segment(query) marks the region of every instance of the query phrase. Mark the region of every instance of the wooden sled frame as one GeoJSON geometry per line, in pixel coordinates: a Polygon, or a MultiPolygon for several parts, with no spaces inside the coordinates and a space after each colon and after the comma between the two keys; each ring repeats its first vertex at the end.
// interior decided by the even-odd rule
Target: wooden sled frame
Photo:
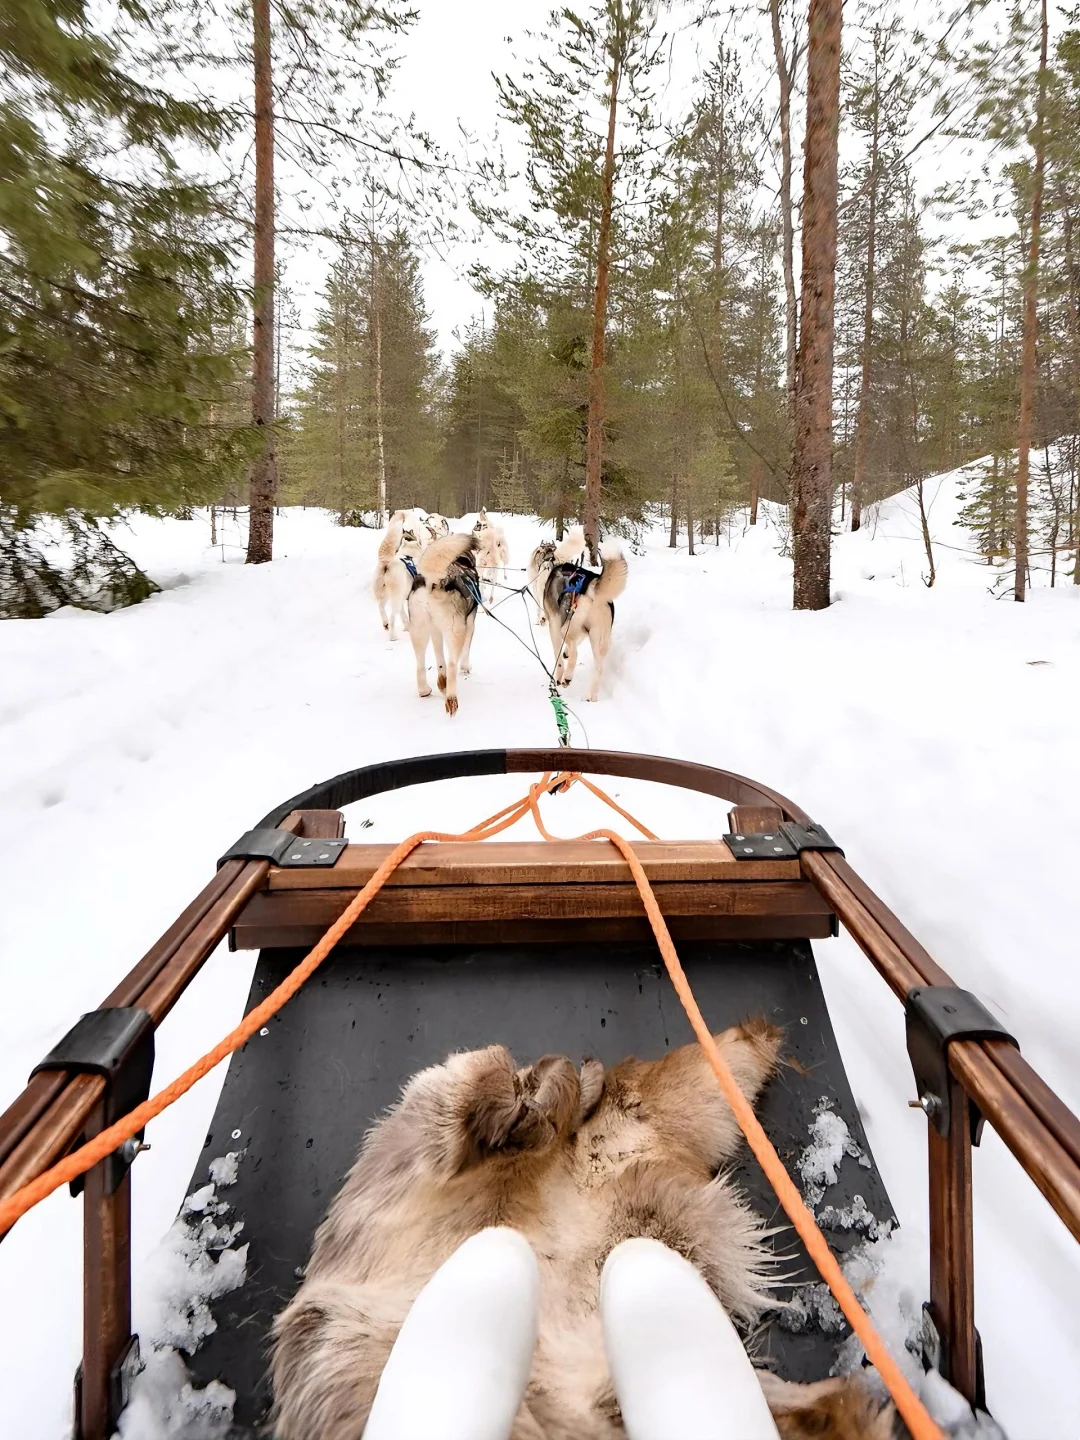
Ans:
{"type": "MultiPolygon", "coordinates": [[[[927,1097],[931,1271],[926,1350],[938,1369],[973,1403],[981,1398],[981,1366],[975,1325],[971,1149],[982,1117],[992,1125],[1076,1239],[1080,1240],[1080,1122],[1006,1038],[947,1038],[941,1046],[943,1095],[927,1097]],[[942,1136],[933,1116],[942,1105],[956,1120],[942,1136]]],[[[487,842],[482,846],[447,846],[408,862],[350,934],[347,943],[534,943],[590,933],[602,940],[641,939],[643,923],[629,869],[598,845],[487,842]]],[[[954,983],[835,849],[800,848],[796,858],[737,860],[718,839],[686,844],[643,842],[638,849],[675,937],[741,939],[821,938],[841,921],[908,1010],[910,1032],[913,993],[954,983]]],[[[99,1008],[138,1007],[158,1026],[225,934],[238,945],[302,945],[319,938],[388,847],[349,845],[333,870],[281,870],[264,860],[230,859],[99,1008]]],[[[390,790],[464,776],[570,770],[670,784],[732,802],[730,833],[753,834],[811,822],[793,801],[743,776],[689,762],[619,752],[539,749],[460,752],[367,766],[338,776],[280,805],[259,823],[303,837],[332,838],[343,834],[341,807],[390,790]]],[[[130,1328],[130,1177],[110,1186],[104,1162],[87,1175],[84,1196],[84,1337],[75,1430],[82,1440],[104,1440],[114,1429],[125,1363],[134,1348],[130,1328]]],[[[107,1082],[101,1075],[53,1070],[36,1074],[0,1119],[0,1200],[38,1176],[104,1123],[107,1082]]]]}

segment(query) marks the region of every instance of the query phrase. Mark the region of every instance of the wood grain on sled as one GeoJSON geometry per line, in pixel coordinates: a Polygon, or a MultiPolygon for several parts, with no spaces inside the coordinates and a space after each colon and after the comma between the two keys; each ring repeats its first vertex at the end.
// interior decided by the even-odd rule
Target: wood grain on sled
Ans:
{"type": "MultiPolygon", "coordinates": [[[[427,886],[493,885],[591,885],[616,881],[634,890],[630,869],[612,845],[596,841],[536,841],[518,842],[495,841],[427,844],[410,854],[387,882],[387,889],[427,886]]],[[[702,882],[799,881],[800,871],[798,859],[738,861],[722,840],[677,842],[637,841],[633,847],[651,882],[702,882]]],[[[380,844],[349,844],[332,869],[271,868],[267,887],[274,891],[342,888],[360,890],[394,847],[380,844]]]]}

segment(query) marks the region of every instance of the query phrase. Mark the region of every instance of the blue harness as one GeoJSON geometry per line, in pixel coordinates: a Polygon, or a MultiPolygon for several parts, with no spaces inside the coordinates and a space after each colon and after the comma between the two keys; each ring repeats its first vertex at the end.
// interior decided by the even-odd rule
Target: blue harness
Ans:
{"type": "Polygon", "coordinates": [[[415,565],[411,557],[407,556],[399,556],[411,577],[415,580],[420,578],[415,565]]]}
{"type": "Polygon", "coordinates": [[[576,568],[572,576],[567,579],[564,588],[564,594],[569,593],[579,597],[583,594],[584,590],[590,579],[594,578],[594,572],[579,568],[576,568]]]}

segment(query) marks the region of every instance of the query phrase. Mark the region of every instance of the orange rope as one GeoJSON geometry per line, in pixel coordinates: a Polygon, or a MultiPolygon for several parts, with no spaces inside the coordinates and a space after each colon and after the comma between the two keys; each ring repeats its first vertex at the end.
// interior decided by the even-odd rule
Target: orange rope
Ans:
{"type": "MultiPolygon", "coordinates": [[[[549,771],[525,796],[460,835],[434,831],[417,832],[397,845],[316,945],[281,984],[228,1035],[165,1088],[0,1204],[0,1237],[36,1204],[107,1157],[254,1035],[301,988],[409,854],[425,841],[455,842],[487,839],[511,827],[530,812],[541,835],[548,841],[559,839],[548,831],[539,812],[539,797],[579,782],[654,841],[657,837],[580,773],[550,775],[549,771]]],[[[793,1225],[891,1395],[914,1440],[944,1440],[941,1432],[893,1359],[832,1254],[813,1215],[802,1198],[718,1048],[696,1002],[644,868],[629,842],[612,830],[598,829],[573,838],[579,840],[606,839],[618,849],[632,873],[672,983],[717,1081],[751,1149],[793,1225]]]]}

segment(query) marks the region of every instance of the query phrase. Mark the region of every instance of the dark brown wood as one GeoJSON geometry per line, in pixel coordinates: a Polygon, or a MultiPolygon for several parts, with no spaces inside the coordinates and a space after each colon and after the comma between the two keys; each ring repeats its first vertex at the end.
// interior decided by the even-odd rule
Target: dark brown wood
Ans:
{"type": "Polygon", "coordinates": [[[131,1282],[130,1249],[131,1181],[130,1171],[112,1195],[105,1193],[105,1166],[102,1162],[86,1174],[84,1194],[83,1351],[80,1393],[79,1440],[111,1440],[118,1420],[110,1378],[131,1342],[131,1282]]]}
{"type": "Polygon", "coordinates": [[[930,1310],[943,1344],[941,1374],[974,1405],[977,1398],[977,1371],[974,1302],[974,1263],[971,1137],[968,1100],[956,1077],[950,1077],[949,1100],[952,1120],[948,1137],[942,1138],[928,1122],[930,1270],[930,1310]]]}
{"type": "MultiPolygon", "coordinates": [[[[352,929],[343,940],[342,945],[361,944],[366,948],[455,945],[622,944],[634,945],[653,944],[653,933],[646,917],[586,919],[519,919],[496,921],[457,921],[421,923],[377,922],[352,929]]],[[[806,914],[732,915],[668,917],[668,927],[676,943],[691,940],[761,940],[824,939],[834,933],[832,916],[825,913],[806,914]]],[[[293,925],[240,923],[234,933],[236,949],[289,948],[308,949],[319,940],[326,927],[316,924],[293,925]]]]}
{"type": "MultiPolygon", "coordinates": [[[[345,817],[340,810],[296,810],[287,819],[296,822],[295,834],[310,838],[333,839],[342,837],[345,832],[345,817]]],[[[291,825],[286,824],[281,827],[292,829],[291,825]]]]}
{"type": "MultiPolygon", "coordinates": [[[[487,884],[386,886],[375,895],[357,921],[358,928],[377,921],[409,923],[433,921],[502,920],[546,918],[612,918],[643,913],[641,898],[633,882],[595,881],[588,884],[549,882],[513,884],[487,884]]],[[[746,882],[718,881],[657,881],[652,887],[664,915],[831,913],[816,887],[803,880],[746,882]]],[[[354,889],[320,888],[260,890],[252,895],[240,923],[265,923],[268,916],[278,915],[283,923],[333,924],[353,897],[354,889]]]]}
{"type": "MultiPolygon", "coordinates": [[[[1071,1143],[1067,1149],[1015,1085],[1006,1067],[1011,1065],[1022,1077],[1028,1068],[1003,1055],[1001,1042],[963,1041],[949,1045],[949,1067],[1073,1235],[1080,1241],[1080,1168],[1070,1149],[1079,1122],[1055,1095],[1056,1106],[1048,1107],[1038,1085],[1028,1085],[1071,1143]]],[[[915,985],[954,983],[847,864],[836,854],[807,852],[802,855],[803,872],[817,885],[853,938],[902,1000],[915,985]]]]}
{"type": "MultiPolygon", "coordinates": [[[[146,1009],[158,1025],[226,933],[251,894],[264,884],[270,866],[264,861],[230,861],[106,1000],[101,1008],[134,1004],[146,1009]]],[[[0,1199],[6,1198],[62,1158],[82,1136],[104,1093],[104,1081],[100,1076],[78,1075],[68,1078],[59,1094],[50,1086],[51,1097],[42,1106],[37,1076],[4,1115],[0,1127],[0,1199]],[[25,1116],[34,1109],[38,1113],[28,1127],[25,1116]]],[[[300,822],[291,816],[281,826],[295,833],[300,822]]]]}
{"type": "Polygon", "coordinates": [[[981,1042],[955,1042],[949,1046],[950,1068],[984,1115],[1075,1238],[1080,1242],[1080,1169],[994,1063],[981,1042]]]}
{"type": "MultiPolygon", "coordinates": [[[[729,834],[762,834],[778,830],[784,819],[782,811],[777,806],[741,805],[733,808],[728,814],[729,834]]],[[[738,862],[750,864],[754,862],[738,862]]]]}
{"type": "MultiPolygon", "coordinates": [[[[411,853],[386,883],[387,890],[423,886],[570,884],[584,886],[613,881],[634,888],[629,867],[615,847],[603,841],[536,841],[427,843],[411,853]]],[[[677,881],[746,883],[765,880],[801,880],[798,859],[738,861],[723,840],[676,842],[635,841],[632,847],[651,883],[677,881]]],[[[387,845],[348,845],[332,868],[271,868],[267,883],[270,890],[362,889],[394,847],[387,845]]]]}

